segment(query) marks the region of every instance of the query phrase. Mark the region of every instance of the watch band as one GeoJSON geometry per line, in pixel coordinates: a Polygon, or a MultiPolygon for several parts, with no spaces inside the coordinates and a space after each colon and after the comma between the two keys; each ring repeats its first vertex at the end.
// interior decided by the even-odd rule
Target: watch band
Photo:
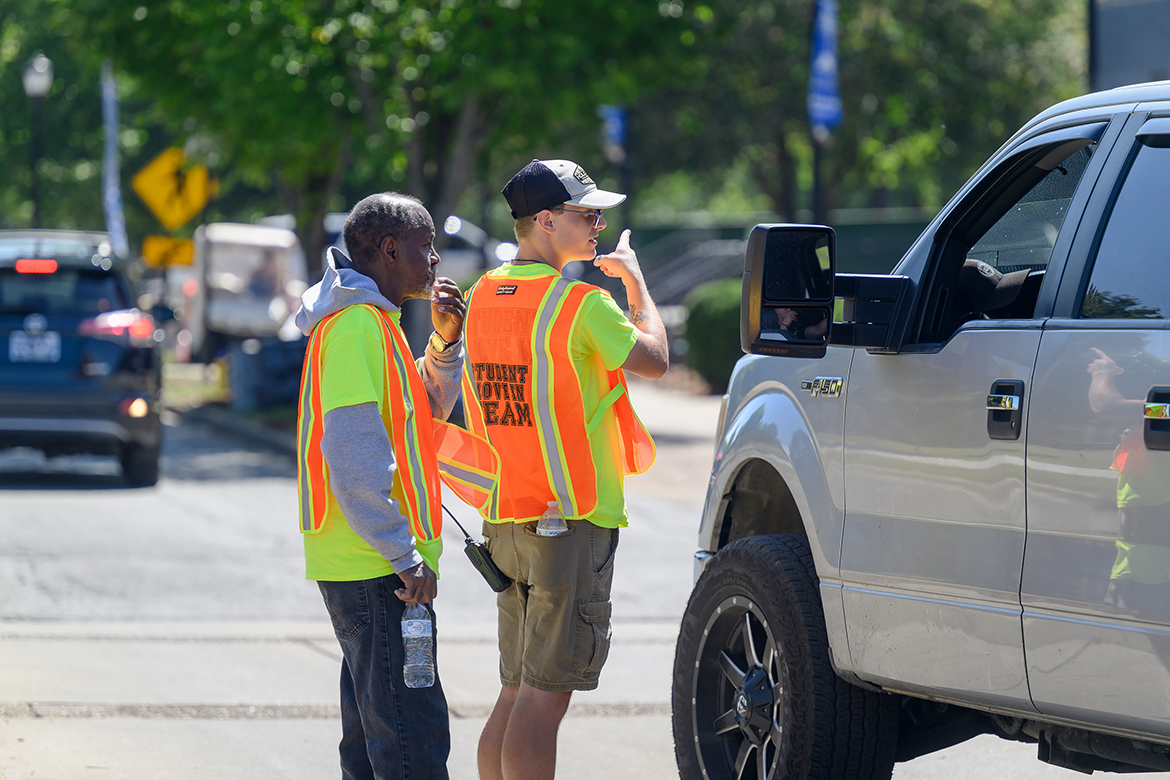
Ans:
{"type": "Polygon", "coordinates": [[[461,338],[455,342],[447,343],[437,332],[433,331],[429,339],[430,346],[438,353],[442,354],[454,348],[463,339],[461,338]]]}

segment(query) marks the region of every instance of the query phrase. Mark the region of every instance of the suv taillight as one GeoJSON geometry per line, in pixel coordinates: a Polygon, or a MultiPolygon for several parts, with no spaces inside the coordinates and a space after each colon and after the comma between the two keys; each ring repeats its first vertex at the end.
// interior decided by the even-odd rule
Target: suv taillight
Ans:
{"type": "Polygon", "coordinates": [[[51,274],[57,271],[58,265],[57,261],[53,259],[29,259],[18,259],[15,264],[15,269],[17,273],[28,274],[51,274]]]}
{"type": "Polygon", "coordinates": [[[154,345],[155,324],[151,317],[135,309],[104,313],[81,323],[78,329],[79,335],[120,341],[125,339],[134,347],[149,347],[154,345]]]}

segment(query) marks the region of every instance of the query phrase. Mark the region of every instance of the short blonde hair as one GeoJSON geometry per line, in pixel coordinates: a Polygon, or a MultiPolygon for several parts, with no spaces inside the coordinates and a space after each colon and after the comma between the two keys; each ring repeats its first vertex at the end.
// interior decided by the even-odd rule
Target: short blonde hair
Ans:
{"type": "Polygon", "coordinates": [[[532,233],[534,225],[534,221],[533,217],[525,217],[515,220],[514,227],[514,231],[517,241],[527,239],[532,233]]]}
{"type": "MultiPolygon", "coordinates": [[[[518,241],[529,238],[532,234],[534,227],[536,215],[532,215],[515,220],[514,229],[514,233],[518,241]]],[[[544,210],[548,210],[556,212],[564,212],[563,204],[559,204],[544,210]]]]}

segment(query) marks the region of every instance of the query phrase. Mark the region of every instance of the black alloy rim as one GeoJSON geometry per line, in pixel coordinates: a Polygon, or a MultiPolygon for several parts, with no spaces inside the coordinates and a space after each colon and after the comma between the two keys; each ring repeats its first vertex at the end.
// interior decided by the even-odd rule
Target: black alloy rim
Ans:
{"type": "Polygon", "coordinates": [[[779,776],[780,755],[785,733],[783,719],[787,665],[772,627],[756,604],[746,596],[733,596],[724,600],[711,615],[699,643],[692,694],[692,730],[702,773],[707,780],[776,780],[779,776]]]}

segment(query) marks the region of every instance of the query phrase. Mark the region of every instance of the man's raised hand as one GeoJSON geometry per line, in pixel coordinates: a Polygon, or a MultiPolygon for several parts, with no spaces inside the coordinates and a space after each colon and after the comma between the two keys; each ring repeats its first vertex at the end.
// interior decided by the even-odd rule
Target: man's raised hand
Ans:
{"type": "Polygon", "coordinates": [[[466,302],[457,284],[449,278],[440,277],[435,280],[431,301],[432,313],[432,321],[435,331],[449,344],[458,341],[462,337],[463,324],[466,313],[466,302]]]}
{"type": "Polygon", "coordinates": [[[641,272],[636,254],[631,248],[629,243],[631,231],[627,228],[622,233],[617,245],[611,253],[597,256],[594,260],[594,265],[600,268],[607,276],[619,278],[623,280],[640,278],[641,272]]]}

